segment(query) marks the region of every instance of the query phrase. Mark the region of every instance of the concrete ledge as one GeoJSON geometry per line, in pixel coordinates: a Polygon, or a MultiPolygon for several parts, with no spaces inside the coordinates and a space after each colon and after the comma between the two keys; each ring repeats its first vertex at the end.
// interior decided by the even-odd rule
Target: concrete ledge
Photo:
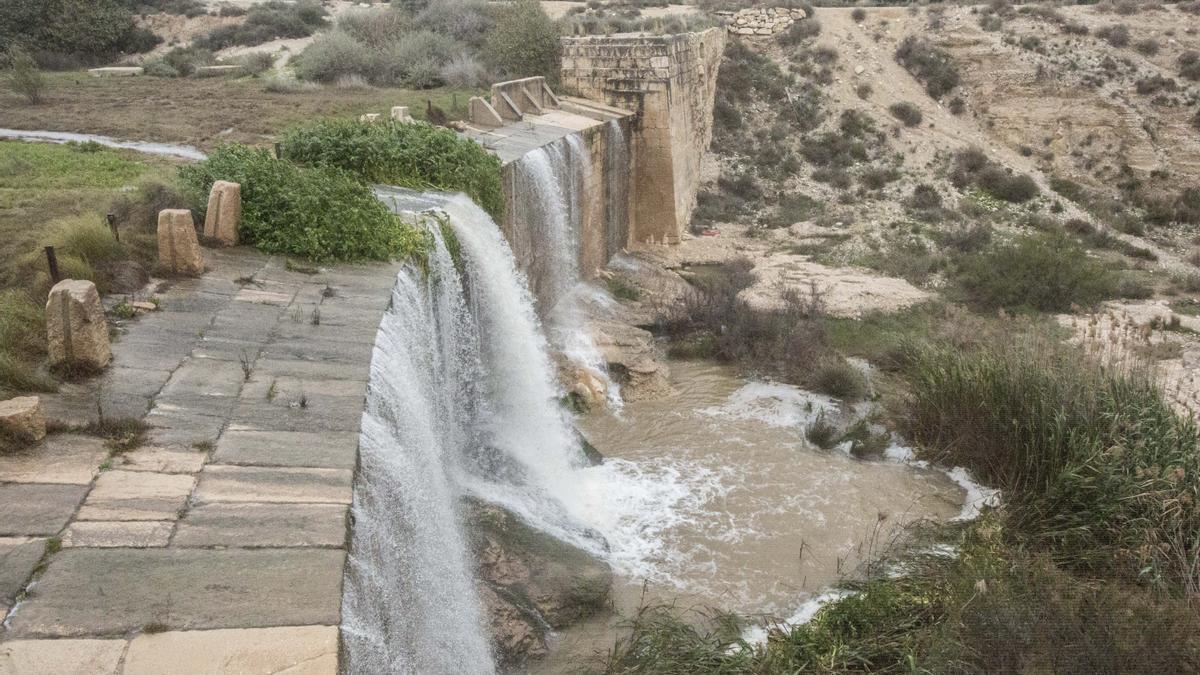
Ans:
{"type": "Polygon", "coordinates": [[[95,77],[124,77],[139,76],[144,73],[143,67],[101,67],[99,68],[93,68],[88,70],[89,74],[95,77]]]}

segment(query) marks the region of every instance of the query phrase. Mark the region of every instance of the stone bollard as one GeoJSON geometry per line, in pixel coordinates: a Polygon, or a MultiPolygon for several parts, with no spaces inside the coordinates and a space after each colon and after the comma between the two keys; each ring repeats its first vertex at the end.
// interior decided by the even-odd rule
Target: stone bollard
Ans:
{"type": "Polygon", "coordinates": [[[35,396],[27,396],[0,401],[0,432],[23,441],[34,442],[40,441],[46,434],[46,423],[40,404],[40,399],[35,396]]]}
{"type": "Polygon", "coordinates": [[[164,269],[172,273],[193,276],[197,276],[204,271],[203,257],[193,223],[191,211],[184,209],[170,209],[160,211],[157,232],[159,263],[164,269]]]}
{"type": "Polygon", "coordinates": [[[406,106],[394,106],[391,110],[391,119],[398,122],[405,123],[411,123],[415,121],[409,112],[409,108],[406,106]]]}
{"type": "Polygon", "coordinates": [[[46,307],[46,325],[50,366],[79,366],[98,370],[107,365],[111,359],[108,327],[95,284],[91,281],[66,279],[58,283],[51,289],[46,307]]]}
{"type": "Polygon", "coordinates": [[[240,184],[226,181],[215,181],[209,196],[204,228],[204,236],[213,242],[223,246],[235,246],[238,242],[238,231],[241,215],[241,207],[240,184]]]}

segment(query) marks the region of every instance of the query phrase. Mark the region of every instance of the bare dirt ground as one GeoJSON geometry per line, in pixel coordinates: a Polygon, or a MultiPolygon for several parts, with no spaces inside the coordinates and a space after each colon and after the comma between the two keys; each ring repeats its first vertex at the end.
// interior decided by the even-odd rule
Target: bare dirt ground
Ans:
{"type": "Polygon", "coordinates": [[[100,134],[127,140],[142,140],[193,145],[207,151],[226,142],[268,143],[288,125],[322,116],[346,116],[372,112],[386,114],[393,105],[408,105],[416,116],[422,115],[428,99],[453,116],[464,114],[466,104],[473,92],[442,89],[418,91],[388,88],[344,88],[321,86],[305,91],[278,93],[267,91],[263,78],[180,78],[167,80],[150,77],[116,78],[93,78],[84,73],[63,73],[50,76],[44,104],[28,105],[9,92],[0,92],[0,127],[100,134]]]}

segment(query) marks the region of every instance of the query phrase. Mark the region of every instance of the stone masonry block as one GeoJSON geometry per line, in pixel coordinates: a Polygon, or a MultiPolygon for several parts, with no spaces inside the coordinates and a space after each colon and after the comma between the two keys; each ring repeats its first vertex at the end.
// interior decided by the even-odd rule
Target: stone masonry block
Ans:
{"type": "Polygon", "coordinates": [[[170,209],[159,212],[157,235],[159,262],[164,269],[172,273],[193,276],[199,276],[204,270],[203,257],[193,224],[191,211],[184,209],[170,209]]]}
{"type": "Polygon", "coordinates": [[[46,434],[45,418],[38,397],[34,396],[26,396],[0,401],[0,431],[19,439],[30,442],[40,441],[46,434]]]}
{"type": "Polygon", "coordinates": [[[240,184],[226,181],[217,181],[213,184],[209,197],[204,228],[204,236],[224,246],[233,246],[238,244],[238,231],[242,209],[240,184]]]}
{"type": "Polygon", "coordinates": [[[112,356],[106,319],[95,284],[91,281],[67,279],[59,282],[51,289],[46,307],[46,323],[50,366],[77,365],[89,368],[102,368],[110,362],[112,356]]]}

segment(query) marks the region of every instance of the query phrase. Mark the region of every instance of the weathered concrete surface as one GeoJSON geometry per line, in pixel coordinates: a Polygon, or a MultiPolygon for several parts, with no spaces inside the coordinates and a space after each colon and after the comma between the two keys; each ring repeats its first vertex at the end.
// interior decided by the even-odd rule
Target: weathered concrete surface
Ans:
{"type": "Polygon", "coordinates": [[[178,279],[157,294],[161,308],[117,327],[112,365],[101,374],[41,398],[48,419],[82,425],[105,418],[134,417],[150,425],[142,446],[113,455],[100,438],[53,433],[35,448],[0,457],[0,614],[7,621],[0,633],[0,673],[271,672],[334,673],[351,484],[375,330],[390,301],[398,265],[346,267],[310,275],[287,271],[285,261],[232,247],[207,251],[211,271],[200,277],[178,279]],[[37,576],[32,592],[13,608],[12,600],[28,590],[32,575],[37,576]],[[44,572],[34,571],[46,551],[44,572]]]}
{"type": "Polygon", "coordinates": [[[717,27],[698,33],[657,36],[600,36],[563,38],[562,85],[564,92],[638,112],[638,122],[634,136],[635,218],[631,226],[632,240],[648,243],[677,243],[690,218],[700,181],[701,160],[711,141],[717,73],[724,47],[725,32],[717,27]]]}
{"type": "Polygon", "coordinates": [[[320,549],[130,549],[68,548],[55,555],[31,599],[10,617],[8,634],[17,638],[48,637],[118,636],[150,627],[177,630],[288,625],[336,625],[340,619],[341,579],[344,551],[320,549]]]}
{"type": "Polygon", "coordinates": [[[78,366],[90,369],[104,368],[112,358],[107,323],[95,284],[91,281],[64,279],[51,288],[46,307],[46,326],[48,341],[48,355],[51,366],[78,366]]]}

